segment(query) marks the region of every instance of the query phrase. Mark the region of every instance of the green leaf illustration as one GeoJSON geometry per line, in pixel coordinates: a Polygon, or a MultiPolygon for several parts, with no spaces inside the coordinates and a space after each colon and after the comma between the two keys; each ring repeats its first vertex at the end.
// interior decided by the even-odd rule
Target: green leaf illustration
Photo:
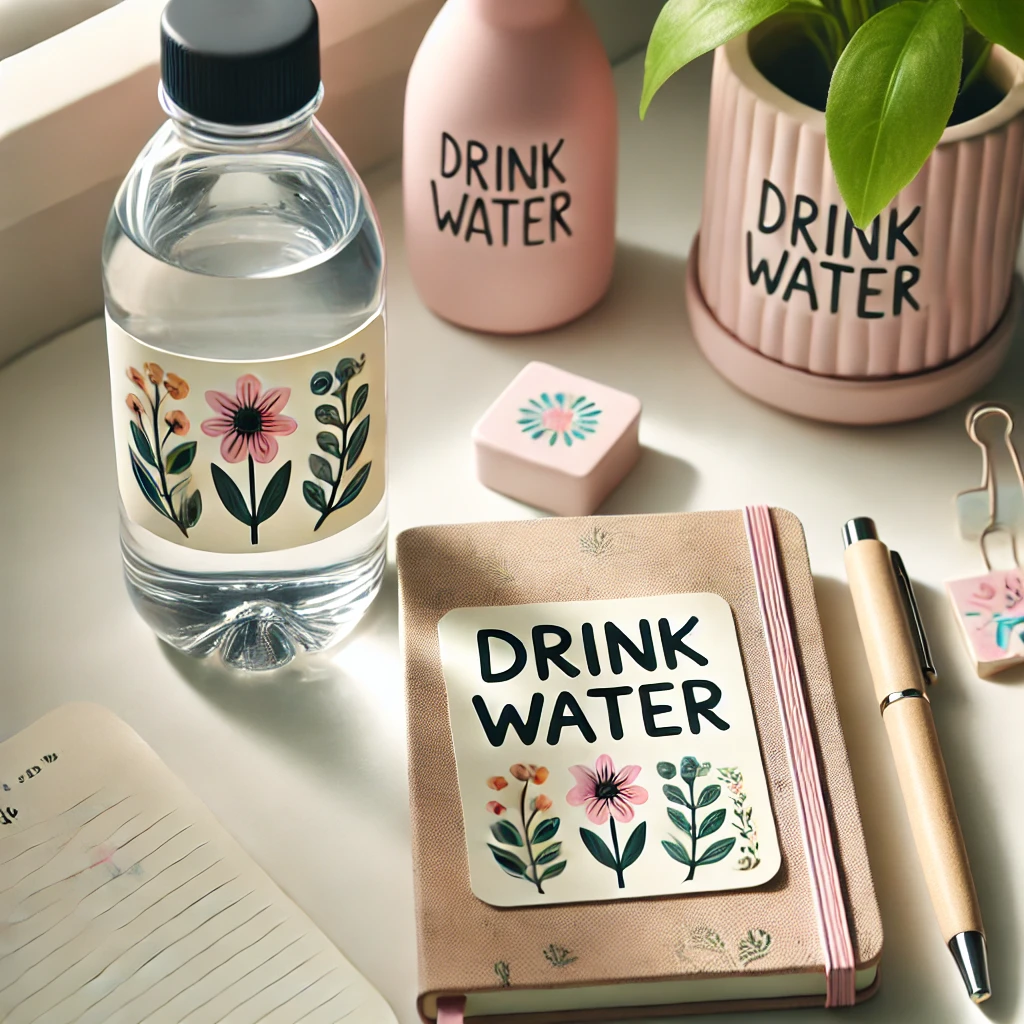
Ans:
{"type": "Polygon", "coordinates": [[[741,964],[746,965],[757,960],[761,959],[769,954],[772,941],[771,935],[762,929],[749,930],[745,938],[740,940],[738,947],[739,957],[741,964]]]}
{"type": "Polygon", "coordinates": [[[586,848],[597,861],[608,868],[615,869],[616,865],[614,856],[601,837],[589,830],[581,827],[579,831],[586,848]]]}
{"type": "Polygon", "coordinates": [[[708,775],[711,770],[711,766],[710,762],[703,762],[698,770],[697,775],[698,777],[702,777],[708,775]]]}
{"type": "Polygon", "coordinates": [[[354,466],[361,454],[366,442],[370,425],[370,416],[366,415],[359,423],[356,427],[350,439],[346,461],[346,466],[349,470],[354,466]]]}
{"type": "Polygon", "coordinates": [[[697,807],[705,807],[715,802],[719,797],[721,793],[721,785],[713,784],[704,788],[700,794],[697,801],[697,807]]]}
{"type": "Polygon", "coordinates": [[[361,412],[365,405],[368,397],[369,385],[364,383],[357,390],[353,398],[351,413],[353,420],[361,412]]]}
{"type": "Polygon", "coordinates": [[[554,817],[540,822],[535,829],[531,837],[531,845],[537,845],[542,844],[555,837],[560,825],[560,818],[554,817]]]}
{"type": "Polygon", "coordinates": [[[645,846],[646,836],[646,822],[642,822],[632,831],[623,851],[621,861],[621,869],[624,870],[633,864],[640,856],[645,846]]]}
{"type": "Polygon", "coordinates": [[[671,821],[675,825],[687,834],[691,834],[691,829],[690,822],[684,814],[675,808],[669,807],[667,813],[671,821]]]}
{"type": "Polygon", "coordinates": [[[133,473],[144,495],[151,505],[162,515],[167,518],[171,518],[164,506],[156,486],[153,480],[134,451],[129,448],[133,473]]]}
{"type": "Polygon", "coordinates": [[[368,478],[372,464],[372,462],[363,465],[358,471],[345,488],[340,498],[334,507],[335,510],[344,507],[356,499],[362,490],[368,478]]]}
{"type": "Polygon", "coordinates": [[[675,840],[662,840],[662,845],[665,850],[674,860],[687,866],[691,866],[692,862],[690,855],[686,849],[675,840]]]}
{"type": "Polygon", "coordinates": [[[662,778],[670,780],[676,777],[676,768],[672,763],[663,761],[657,764],[657,772],[662,778]]]}
{"type": "Polygon", "coordinates": [[[361,371],[365,363],[365,355],[360,361],[350,357],[343,357],[337,364],[335,370],[335,375],[340,383],[345,383],[361,371]]]}
{"type": "Polygon", "coordinates": [[[524,847],[524,841],[518,829],[510,822],[503,820],[492,823],[490,830],[495,839],[499,842],[509,846],[524,847]]]}
{"type": "Polygon", "coordinates": [[[562,861],[546,868],[540,877],[541,882],[559,875],[565,870],[567,861],[562,861]]]}
{"type": "Polygon", "coordinates": [[[211,469],[214,484],[221,501],[227,511],[238,520],[248,526],[252,526],[252,519],[242,494],[238,487],[228,474],[216,464],[212,462],[211,469]]]}
{"type": "Polygon", "coordinates": [[[338,410],[332,405],[325,405],[317,406],[315,413],[316,419],[321,423],[335,426],[341,428],[342,424],[338,410]]]}
{"type": "Polygon", "coordinates": [[[333,382],[332,375],[326,371],[318,371],[311,378],[310,388],[312,393],[319,396],[326,394],[330,389],[333,382]]]}
{"type": "Polygon", "coordinates": [[[302,489],[303,495],[308,505],[318,511],[323,512],[327,511],[327,499],[321,486],[312,481],[304,481],[302,489]]]}
{"type": "Polygon", "coordinates": [[[338,399],[344,409],[347,400],[348,382],[346,381],[338,385],[340,386],[331,393],[338,399]]]}
{"type": "Polygon", "coordinates": [[[145,433],[135,421],[131,421],[130,425],[132,436],[139,454],[143,460],[151,466],[157,469],[157,464],[150,441],[145,433]]]}
{"type": "Polygon", "coordinates": [[[707,815],[698,828],[698,838],[702,838],[718,830],[724,822],[726,815],[726,810],[723,807],[707,815]]]}
{"type": "Polygon", "coordinates": [[[332,432],[324,431],[316,434],[316,441],[321,450],[340,458],[341,454],[338,438],[332,432]]]}
{"type": "Polygon", "coordinates": [[[541,865],[549,863],[557,858],[560,854],[562,845],[559,841],[552,844],[539,855],[536,858],[536,864],[541,865]]]}
{"type": "Polygon", "coordinates": [[[202,512],[202,501],[200,492],[197,489],[187,500],[184,504],[184,519],[186,528],[191,528],[197,525],[202,512]]]}
{"type": "Polygon", "coordinates": [[[487,844],[496,862],[509,874],[515,877],[526,877],[527,873],[527,866],[518,856],[511,852],[495,846],[491,844],[487,844]]]}
{"type": "Polygon", "coordinates": [[[256,518],[258,524],[265,522],[277,512],[281,505],[289,487],[292,462],[289,460],[274,474],[263,493],[259,503],[256,518]]]}
{"type": "Polygon", "coordinates": [[[314,476],[327,483],[333,485],[334,481],[334,476],[332,468],[329,462],[321,456],[312,453],[309,457],[309,466],[314,476]]]}
{"type": "Polygon", "coordinates": [[[732,849],[736,842],[736,837],[719,840],[711,844],[698,858],[696,862],[698,866],[710,864],[720,861],[726,857],[732,849]]]}
{"type": "Polygon", "coordinates": [[[675,785],[667,784],[663,786],[663,792],[669,801],[688,807],[692,807],[688,799],[679,787],[675,785]]]}
{"type": "Polygon", "coordinates": [[[183,473],[192,465],[196,454],[197,444],[194,440],[176,446],[166,457],[166,469],[169,474],[176,475],[183,473]]]}
{"type": "Polygon", "coordinates": [[[701,766],[697,759],[691,756],[686,756],[681,760],[680,767],[680,777],[686,781],[691,781],[697,777],[701,766]]]}

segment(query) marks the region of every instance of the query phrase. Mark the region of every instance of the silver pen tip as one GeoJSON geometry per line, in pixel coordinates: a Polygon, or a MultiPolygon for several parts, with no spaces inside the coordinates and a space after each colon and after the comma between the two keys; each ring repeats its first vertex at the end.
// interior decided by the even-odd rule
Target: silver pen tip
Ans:
{"type": "Polygon", "coordinates": [[[986,942],[984,934],[978,931],[967,931],[956,934],[949,942],[948,946],[959,969],[970,997],[976,1003],[980,1003],[988,999],[991,995],[986,942]]]}
{"type": "Polygon", "coordinates": [[[868,539],[877,540],[878,536],[876,525],[873,520],[867,517],[858,517],[849,520],[844,526],[842,531],[844,545],[844,549],[859,541],[868,539]]]}

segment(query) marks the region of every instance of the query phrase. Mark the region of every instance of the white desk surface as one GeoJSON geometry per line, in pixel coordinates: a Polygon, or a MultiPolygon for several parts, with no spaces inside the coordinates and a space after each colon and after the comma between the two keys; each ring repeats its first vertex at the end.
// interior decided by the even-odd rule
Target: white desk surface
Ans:
{"type": "MultiPolygon", "coordinates": [[[[1024,811],[1021,766],[1022,683],[977,680],[960,645],[942,590],[943,580],[977,571],[980,558],[955,530],[951,496],[979,481],[979,457],[963,430],[964,406],[911,425],[880,429],[841,429],[805,422],[752,402],[718,378],[693,345],[683,301],[684,260],[699,220],[710,64],[704,60],[677,77],[656,100],[646,124],[635,115],[642,68],[639,56],[616,70],[621,86],[620,250],[612,291],[602,305],[576,323],[546,335],[513,339],[478,336],[439,322],[418,302],[403,253],[399,168],[391,165],[367,177],[384,225],[389,251],[391,534],[416,524],[529,517],[536,512],[483,488],[474,477],[469,435],[476,418],[526,361],[540,358],[638,395],[643,400],[642,461],[600,511],[630,513],[726,508],[765,501],[792,509],[805,524],[825,632],[885,928],[882,991],[842,1020],[940,1024],[963,1021],[1024,1022],[1024,811]],[[900,549],[916,582],[942,676],[933,703],[989,933],[995,996],[981,1009],[970,1005],[934,921],[861,649],[842,565],[840,526],[853,515],[873,515],[884,538],[900,549]]],[[[180,656],[158,643],[130,606],[121,578],[103,324],[98,319],[31,352],[0,371],[0,734],[4,739],[62,702],[85,699],[105,704],[126,719],[205,802],[242,844],[385,994],[403,1024],[413,1024],[416,968],[407,800],[403,682],[398,649],[396,576],[392,559],[377,603],[344,647],[330,658],[271,678],[240,679],[180,656]]],[[[1024,345],[1019,343],[989,395],[1024,405],[1024,345]]],[[[777,1021],[782,1015],[742,1014],[716,1021],[777,1021]]],[[[813,1009],[798,1014],[801,1024],[838,1019],[813,1009]]]]}

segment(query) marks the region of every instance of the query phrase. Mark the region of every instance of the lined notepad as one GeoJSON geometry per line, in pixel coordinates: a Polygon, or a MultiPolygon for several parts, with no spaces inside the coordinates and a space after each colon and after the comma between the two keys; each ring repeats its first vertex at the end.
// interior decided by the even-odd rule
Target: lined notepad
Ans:
{"type": "Polygon", "coordinates": [[[154,1024],[326,1024],[344,1019],[349,1024],[394,1024],[395,1017],[384,999],[252,860],[134,732],[108,710],[77,703],[59,709],[0,746],[0,1019],[7,1024],[131,1024],[144,1021],[154,1024]]]}

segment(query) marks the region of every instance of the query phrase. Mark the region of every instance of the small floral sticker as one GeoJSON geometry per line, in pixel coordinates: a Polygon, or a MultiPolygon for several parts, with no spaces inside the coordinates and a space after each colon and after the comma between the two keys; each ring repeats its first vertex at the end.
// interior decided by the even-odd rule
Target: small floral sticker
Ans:
{"type": "MultiPolygon", "coordinates": [[[[698,794],[695,789],[696,779],[708,776],[711,770],[710,762],[699,762],[695,757],[687,755],[682,758],[679,768],[679,778],[686,790],[670,782],[663,785],[664,795],[673,806],[667,807],[667,814],[671,823],[686,836],[682,842],[674,837],[662,841],[662,846],[670,857],[689,868],[684,881],[692,881],[698,867],[714,864],[724,859],[736,845],[736,837],[712,841],[699,852],[699,842],[719,830],[726,820],[725,807],[700,813],[719,800],[722,789],[721,785],[713,783],[702,787],[698,794]]],[[[670,780],[676,777],[676,768],[671,762],[658,762],[657,771],[662,778],[670,780]]]]}
{"type": "Polygon", "coordinates": [[[133,476],[146,499],[155,510],[169,520],[187,537],[189,529],[197,525],[202,512],[202,499],[198,489],[190,491],[191,475],[189,471],[195,458],[197,445],[195,441],[180,440],[188,435],[192,425],[183,411],[171,407],[171,403],[183,400],[189,393],[189,384],[175,373],[166,373],[157,363],[145,362],[142,372],[130,365],[126,375],[136,389],[126,396],[126,405],[131,416],[130,427],[133,445],[129,447],[133,476]]]}
{"type": "Polygon", "coordinates": [[[223,505],[230,514],[250,528],[251,544],[259,544],[258,527],[278,511],[287,492],[291,471],[291,460],[287,462],[273,475],[257,503],[255,463],[270,464],[280,452],[276,435],[291,435],[297,428],[297,421],[281,413],[292,394],[289,388],[271,388],[264,391],[258,378],[250,373],[237,378],[235,396],[215,390],[206,391],[206,401],[217,416],[202,421],[201,430],[209,437],[222,437],[220,454],[227,463],[234,464],[248,458],[248,503],[233,479],[217,464],[210,465],[214,484],[223,505]]]}
{"type": "Polygon", "coordinates": [[[521,418],[517,420],[522,432],[530,434],[532,440],[539,440],[546,437],[549,445],[553,446],[561,439],[567,447],[578,441],[583,441],[596,432],[601,411],[594,401],[590,401],[584,396],[575,396],[564,393],[556,393],[552,396],[545,392],[536,399],[530,398],[527,405],[519,409],[521,418]]]}
{"type": "MultiPolygon", "coordinates": [[[[566,866],[566,859],[560,859],[562,842],[552,842],[560,827],[560,817],[544,817],[553,805],[551,799],[543,793],[530,797],[528,791],[531,784],[540,787],[549,779],[549,770],[543,766],[517,763],[510,767],[509,774],[522,785],[518,800],[519,826],[504,817],[508,808],[497,800],[490,800],[486,806],[488,811],[499,819],[489,827],[495,843],[487,843],[495,861],[507,874],[527,881],[534,885],[540,894],[544,894],[543,882],[561,874],[566,866]],[[523,850],[526,860],[519,854],[516,850],[523,850]]],[[[492,776],[487,781],[488,788],[499,793],[510,785],[504,776],[492,776]]]]}
{"type": "Polygon", "coordinates": [[[621,853],[616,823],[629,823],[634,817],[633,805],[644,804],[648,798],[647,789],[633,784],[641,771],[640,766],[630,765],[617,772],[610,756],[602,753],[597,759],[593,769],[583,765],[572,766],[569,770],[577,782],[567,795],[567,802],[572,806],[583,806],[590,821],[597,825],[609,824],[612,850],[596,832],[580,827],[580,834],[586,848],[599,863],[615,871],[619,888],[625,888],[624,871],[637,860],[643,851],[646,839],[646,822],[641,822],[630,834],[621,853]]]}
{"type": "Polygon", "coordinates": [[[749,805],[742,772],[736,767],[718,768],[718,775],[726,786],[733,804],[733,825],[738,831],[743,842],[739,850],[740,856],[737,866],[737,870],[751,870],[760,864],[758,834],[753,818],[753,808],[749,805]]]}

